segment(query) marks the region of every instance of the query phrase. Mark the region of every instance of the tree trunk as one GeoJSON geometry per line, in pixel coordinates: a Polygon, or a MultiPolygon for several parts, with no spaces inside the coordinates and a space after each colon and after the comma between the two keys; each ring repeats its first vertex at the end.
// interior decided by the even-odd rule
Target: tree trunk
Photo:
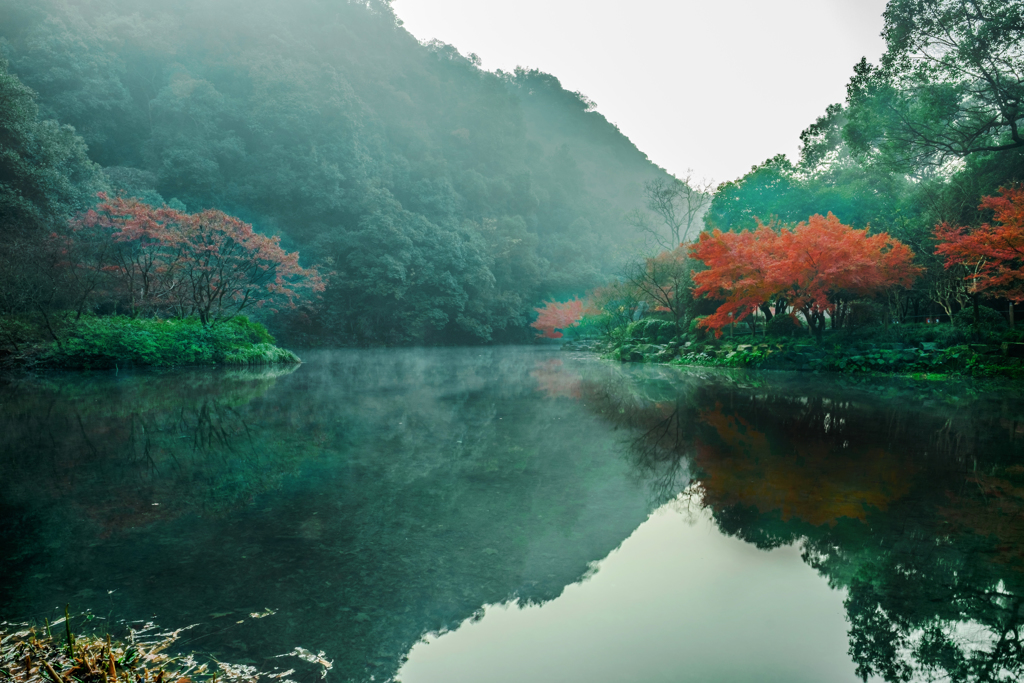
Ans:
{"type": "Polygon", "coordinates": [[[58,346],[58,347],[63,353],[64,349],[63,343],[53,328],[44,306],[40,305],[37,307],[43,318],[45,326],[58,346]]]}
{"type": "Polygon", "coordinates": [[[980,341],[980,325],[979,298],[978,294],[972,294],[973,308],[973,336],[976,341],[980,341]]]}
{"type": "Polygon", "coordinates": [[[1010,300],[1008,309],[1009,317],[1009,324],[1011,329],[1015,329],[1015,321],[1014,308],[1015,302],[1012,300],[1010,300]]]}

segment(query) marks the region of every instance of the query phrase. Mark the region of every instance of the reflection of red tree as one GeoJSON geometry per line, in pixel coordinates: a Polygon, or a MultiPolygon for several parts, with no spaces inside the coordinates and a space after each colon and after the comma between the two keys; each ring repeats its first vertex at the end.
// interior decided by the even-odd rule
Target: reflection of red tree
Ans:
{"type": "Polygon", "coordinates": [[[967,487],[960,494],[948,493],[952,506],[941,510],[942,516],[950,522],[953,531],[972,533],[993,542],[993,561],[1009,565],[1016,571],[1024,573],[1024,488],[1022,482],[1024,467],[1019,465],[1006,468],[1000,472],[1000,477],[977,474],[969,479],[967,487]]]}
{"type": "Polygon", "coordinates": [[[537,364],[539,365],[529,374],[538,382],[538,390],[550,398],[570,398],[578,400],[582,397],[582,378],[579,373],[568,370],[560,359],[554,359],[537,364]]]}
{"type": "Polygon", "coordinates": [[[806,438],[790,441],[787,452],[773,451],[767,436],[741,417],[724,413],[719,405],[715,410],[702,412],[702,421],[715,429],[721,444],[713,446],[698,440],[694,461],[702,473],[701,482],[706,503],[717,509],[738,504],[754,507],[763,513],[779,511],[785,521],[795,517],[814,525],[834,524],[842,517],[864,520],[870,508],[885,510],[889,503],[909,492],[909,470],[882,448],[849,448],[838,451],[823,439],[806,438]]]}

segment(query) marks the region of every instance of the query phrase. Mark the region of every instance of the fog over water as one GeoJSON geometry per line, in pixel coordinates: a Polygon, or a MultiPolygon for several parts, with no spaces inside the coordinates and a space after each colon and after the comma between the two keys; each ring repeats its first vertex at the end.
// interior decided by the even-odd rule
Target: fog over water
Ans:
{"type": "MultiPolygon", "coordinates": [[[[95,619],[76,618],[76,628],[120,631],[125,621],[153,620],[169,628],[197,624],[180,645],[207,657],[281,671],[280,655],[301,646],[334,662],[328,681],[600,680],[854,681],[855,673],[914,682],[960,666],[974,681],[992,667],[1018,675],[1024,663],[1006,643],[1021,626],[1021,467],[1024,402],[1013,388],[887,380],[825,382],[805,374],[731,372],[611,363],[550,348],[500,348],[309,352],[302,367],[271,371],[198,371],[56,374],[0,386],[0,591],[0,619],[55,617],[67,603],[95,619]]],[[[301,665],[294,680],[317,680],[318,667],[301,665]]]]}

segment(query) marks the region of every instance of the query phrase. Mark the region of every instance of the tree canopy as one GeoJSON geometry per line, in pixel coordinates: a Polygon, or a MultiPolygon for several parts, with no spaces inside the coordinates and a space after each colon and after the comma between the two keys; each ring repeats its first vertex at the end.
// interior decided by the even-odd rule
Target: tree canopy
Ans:
{"type": "Polygon", "coordinates": [[[531,69],[487,73],[476,59],[440,42],[420,43],[403,28],[386,1],[240,0],[212,3],[195,0],[0,0],[0,45],[14,75],[35,92],[41,117],[75,127],[79,152],[101,166],[110,192],[183,211],[219,210],[253,226],[259,233],[280,235],[284,248],[301,251],[305,263],[330,263],[334,273],[319,307],[270,321],[280,337],[330,343],[444,343],[526,339],[537,302],[579,294],[617,272],[637,233],[623,217],[642,202],[645,182],[668,178],[581,94],[564,89],[555,77],[531,69]]]}
{"type": "Polygon", "coordinates": [[[1024,300],[1024,188],[1004,188],[999,197],[984,197],[980,209],[994,212],[995,223],[986,223],[974,230],[964,227],[954,227],[944,223],[936,227],[937,253],[944,257],[946,269],[961,267],[966,274],[965,279],[972,291],[999,295],[1014,301],[1024,300]]]}
{"type": "Polygon", "coordinates": [[[893,165],[913,168],[926,164],[937,164],[981,152],[997,152],[1024,147],[1019,125],[1024,117],[1020,99],[1024,96],[1024,2],[1000,0],[977,0],[969,3],[956,0],[891,0],[886,8],[883,35],[888,45],[879,68],[861,62],[850,87],[851,124],[847,137],[862,152],[880,155],[893,165]]]}
{"type": "MultiPolygon", "coordinates": [[[[862,60],[853,67],[845,102],[833,104],[802,132],[799,160],[777,155],[739,178],[719,186],[705,220],[708,228],[725,231],[756,230],[759,222],[792,225],[809,215],[833,213],[851,227],[888,233],[914,250],[924,273],[893,304],[892,317],[904,322],[921,309],[930,308],[952,316],[971,299],[962,264],[949,269],[937,251],[936,225],[978,227],[989,218],[981,199],[1024,180],[1024,150],[1018,129],[1024,115],[1020,108],[1022,89],[1024,1],[890,0],[884,13],[886,51],[878,64],[862,60]]],[[[992,288],[985,296],[1002,296],[1000,289],[992,288]]],[[[920,311],[921,320],[934,314],[920,311]]]]}
{"type": "Polygon", "coordinates": [[[755,232],[725,233],[718,231],[704,233],[692,249],[693,256],[708,267],[694,275],[696,293],[726,300],[715,313],[702,321],[702,325],[717,331],[731,322],[741,320],[763,305],[780,300],[802,313],[813,331],[821,336],[826,316],[835,323],[842,320],[842,304],[853,298],[873,295],[888,288],[910,286],[920,270],[913,265],[913,251],[884,232],[872,235],[843,224],[831,213],[826,217],[816,215],[792,228],[775,229],[762,224],[755,232]]]}

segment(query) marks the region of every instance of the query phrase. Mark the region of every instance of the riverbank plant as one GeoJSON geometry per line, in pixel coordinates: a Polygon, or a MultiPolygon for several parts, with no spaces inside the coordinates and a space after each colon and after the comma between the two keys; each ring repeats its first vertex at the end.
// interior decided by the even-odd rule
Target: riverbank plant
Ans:
{"type": "Polygon", "coordinates": [[[667,323],[653,319],[632,323],[599,341],[570,343],[567,348],[586,348],[600,352],[608,359],[624,362],[671,363],[678,365],[832,372],[847,374],[894,374],[1024,378],[1024,334],[994,323],[979,336],[960,326],[948,324],[917,324],[871,327],[824,332],[821,343],[810,337],[805,327],[797,336],[787,327],[782,334],[775,334],[772,325],[766,334],[763,327],[754,334],[747,325],[738,326],[730,333],[718,338],[696,326],[691,332],[665,339],[667,323]]]}
{"type": "Polygon", "coordinates": [[[196,318],[176,319],[84,316],[77,321],[65,324],[59,329],[52,329],[26,318],[0,321],[9,340],[6,365],[69,369],[102,369],[147,366],[165,367],[199,365],[237,365],[244,366],[301,362],[295,354],[279,347],[263,325],[239,316],[214,324],[204,324],[196,318]]]}
{"type": "Polygon", "coordinates": [[[216,679],[225,683],[247,683],[259,679],[252,667],[218,666],[197,663],[192,657],[176,657],[168,652],[178,639],[182,631],[155,634],[142,631],[130,631],[128,643],[106,637],[75,635],[70,628],[65,628],[67,621],[62,619],[41,629],[21,624],[0,624],[0,677],[12,683],[135,683],[139,681],[189,681],[193,683],[216,679]]]}
{"type": "MultiPolygon", "coordinates": [[[[151,622],[125,625],[126,637],[117,639],[97,631],[91,634],[79,633],[70,623],[97,622],[92,614],[69,615],[66,609],[64,618],[40,625],[0,623],[0,680],[12,683],[170,683],[254,683],[261,680],[286,680],[296,672],[294,668],[263,673],[251,665],[230,664],[212,659],[204,662],[195,654],[181,654],[179,641],[193,626],[165,632],[151,622]]],[[[320,669],[318,678],[323,679],[333,665],[320,654],[297,647],[292,651],[278,656],[293,658],[288,663],[300,661],[320,669]]],[[[274,614],[268,611],[248,615],[257,619],[274,614]]]]}

